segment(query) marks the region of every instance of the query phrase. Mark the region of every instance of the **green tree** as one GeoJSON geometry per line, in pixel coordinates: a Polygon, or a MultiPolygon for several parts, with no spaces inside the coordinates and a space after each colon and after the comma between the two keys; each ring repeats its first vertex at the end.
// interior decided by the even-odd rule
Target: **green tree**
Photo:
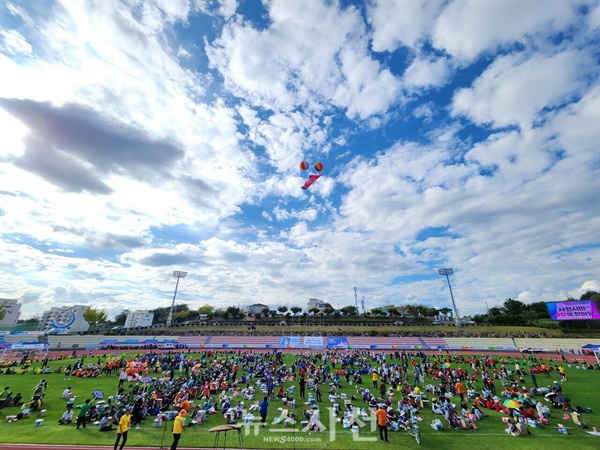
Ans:
{"type": "Polygon", "coordinates": [[[380,308],[375,308],[371,309],[371,314],[374,315],[384,315],[384,313],[382,309],[380,308]]]}
{"type": "MultiPolygon", "coordinates": [[[[167,322],[170,311],[170,306],[166,307],[160,307],[150,311],[154,314],[154,320],[153,318],[154,323],[163,323],[167,322]]],[[[173,308],[173,317],[178,313],[185,312],[189,312],[189,308],[187,304],[180,304],[176,303],[173,308]]],[[[186,317],[185,315],[180,317],[186,317]]],[[[173,322],[176,320],[173,318],[173,322]]],[[[186,319],[182,319],[185,321],[186,319]]]]}
{"type": "Polygon", "coordinates": [[[528,316],[532,319],[546,319],[551,318],[548,311],[546,302],[541,301],[539,302],[535,302],[527,305],[528,316]]]}
{"type": "Polygon", "coordinates": [[[226,309],[226,314],[227,312],[228,316],[234,319],[242,319],[244,318],[244,314],[240,309],[239,307],[235,307],[231,306],[226,309]]]}
{"type": "Polygon", "coordinates": [[[7,312],[6,306],[5,303],[2,303],[0,306],[0,322],[6,316],[7,312]]]}
{"type": "Polygon", "coordinates": [[[527,307],[523,302],[509,298],[503,304],[502,310],[505,314],[510,315],[521,315],[526,311],[527,307]]]}
{"type": "Polygon", "coordinates": [[[114,320],[115,325],[119,326],[123,326],[125,324],[127,317],[129,313],[129,310],[125,309],[127,310],[124,310],[120,313],[115,316],[115,322],[114,320]]]}
{"type": "Polygon", "coordinates": [[[324,308],[323,309],[322,313],[329,316],[333,314],[335,310],[333,307],[329,306],[328,306],[324,308]]]}
{"type": "Polygon", "coordinates": [[[277,311],[283,315],[288,311],[288,307],[286,306],[281,306],[277,308],[277,311]]]}
{"type": "Polygon", "coordinates": [[[198,308],[198,314],[205,314],[209,315],[213,313],[213,306],[209,305],[205,305],[198,308]]]}
{"type": "Polygon", "coordinates": [[[359,313],[358,312],[356,306],[352,306],[350,305],[342,308],[341,311],[344,315],[355,316],[359,313]]]}
{"type": "Polygon", "coordinates": [[[89,307],[83,314],[83,318],[87,321],[90,326],[94,324],[104,324],[107,320],[107,315],[105,311],[99,310],[97,308],[93,308],[89,307]]]}

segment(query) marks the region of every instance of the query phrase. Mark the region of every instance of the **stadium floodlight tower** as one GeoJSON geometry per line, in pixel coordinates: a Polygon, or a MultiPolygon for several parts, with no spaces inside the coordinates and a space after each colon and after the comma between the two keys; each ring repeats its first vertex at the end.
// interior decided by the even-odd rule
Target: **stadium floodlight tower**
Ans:
{"type": "Polygon", "coordinates": [[[461,326],[460,318],[453,295],[451,285],[449,280],[449,276],[453,274],[453,268],[441,268],[443,269],[438,269],[438,271],[439,275],[444,276],[447,278],[448,285],[455,314],[455,318],[456,326],[459,327],[461,326]]]}
{"type": "Polygon", "coordinates": [[[185,278],[188,274],[188,272],[183,271],[175,270],[172,276],[176,278],[177,278],[177,280],[174,294],[168,317],[166,324],[167,327],[171,327],[174,305],[175,301],[179,282],[181,278],[185,278]]]}

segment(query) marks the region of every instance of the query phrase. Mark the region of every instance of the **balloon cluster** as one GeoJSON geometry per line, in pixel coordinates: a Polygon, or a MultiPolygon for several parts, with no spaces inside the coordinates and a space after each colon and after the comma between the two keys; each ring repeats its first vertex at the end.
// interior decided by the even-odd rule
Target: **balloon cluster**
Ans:
{"type": "MultiPolygon", "coordinates": [[[[321,162],[317,162],[316,164],[315,162],[314,168],[317,172],[321,172],[322,171],[324,166],[323,165],[321,162]]],[[[309,165],[307,161],[302,161],[300,164],[300,169],[303,170],[303,171],[308,169],[309,165]]]]}

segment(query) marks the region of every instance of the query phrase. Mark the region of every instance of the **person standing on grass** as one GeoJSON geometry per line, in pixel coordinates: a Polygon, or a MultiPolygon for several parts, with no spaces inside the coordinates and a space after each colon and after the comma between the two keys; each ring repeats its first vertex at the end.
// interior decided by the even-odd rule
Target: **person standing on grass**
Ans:
{"type": "Polygon", "coordinates": [[[262,427],[266,427],[266,420],[268,412],[268,400],[266,396],[265,396],[262,402],[260,403],[259,408],[259,412],[261,416],[261,421],[262,427]]]}
{"type": "Polygon", "coordinates": [[[77,416],[76,428],[79,429],[81,424],[85,429],[86,427],[87,419],[87,415],[91,407],[91,401],[90,399],[86,399],[84,404],[80,406],[80,410],[77,416]]]}
{"type": "Polygon", "coordinates": [[[187,413],[185,409],[182,409],[177,417],[175,417],[173,427],[173,442],[171,446],[171,450],[176,450],[179,441],[181,436],[182,432],[186,432],[185,426],[184,422],[186,413],[187,413]]]}
{"type": "Polygon", "coordinates": [[[459,378],[456,379],[455,388],[456,392],[459,396],[462,403],[465,399],[464,395],[465,393],[465,388],[463,384],[459,378]]]}
{"type": "Polygon", "coordinates": [[[301,399],[305,399],[305,395],[306,381],[304,376],[301,376],[299,382],[299,389],[300,393],[299,395],[301,399]]]}
{"type": "Polygon", "coordinates": [[[322,400],[322,392],[320,387],[320,383],[318,379],[316,380],[315,381],[315,385],[314,385],[316,401],[319,402],[323,401],[322,400]]]}
{"type": "Polygon", "coordinates": [[[377,421],[381,442],[389,442],[388,438],[387,423],[388,425],[387,411],[383,405],[378,408],[376,413],[377,421]]]}
{"type": "Polygon", "coordinates": [[[0,409],[2,409],[5,405],[5,403],[10,393],[9,387],[7,385],[1,393],[0,391],[0,409]]]}
{"type": "Polygon", "coordinates": [[[129,428],[130,420],[130,415],[131,411],[129,407],[125,410],[125,414],[120,418],[119,423],[117,429],[117,435],[116,440],[114,446],[114,450],[117,450],[118,445],[120,440],[122,439],[120,447],[120,450],[122,450],[126,443],[129,428]]]}

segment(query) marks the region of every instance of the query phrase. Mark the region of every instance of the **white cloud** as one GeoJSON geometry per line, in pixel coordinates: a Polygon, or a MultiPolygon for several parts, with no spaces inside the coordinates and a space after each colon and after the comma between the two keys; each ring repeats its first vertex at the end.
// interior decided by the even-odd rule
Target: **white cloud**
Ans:
{"type": "Polygon", "coordinates": [[[224,78],[226,87],[235,94],[260,107],[275,110],[289,110],[301,105],[318,112],[329,104],[347,109],[349,117],[367,117],[385,112],[398,96],[399,83],[389,71],[368,55],[364,24],[355,8],[349,7],[343,10],[319,2],[299,3],[268,2],[271,23],[268,29],[259,30],[240,20],[233,21],[226,25],[219,39],[207,49],[212,66],[220,71],[224,78]]]}
{"type": "Polygon", "coordinates": [[[403,75],[402,80],[408,88],[427,88],[443,86],[450,78],[452,74],[449,62],[446,58],[419,57],[414,59],[403,75]]]}
{"type": "Polygon", "coordinates": [[[438,2],[378,2],[368,5],[322,1],[298,2],[267,1],[238,8],[238,2],[64,2],[49,6],[42,17],[28,2],[6,6],[16,27],[1,29],[13,44],[0,53],[2,149],[0,192],[3,218],[2,297],[24,298],[28,315],[38,306],[78,302],[106,308],[113,314],[124,308],[165,306],[173,296],[172,268],[190,271],[177,297],[194,308],[209,301],[215,305],[303,303],[311,296],[348,304],[357,285],[368,306],[416,301],[446,307],[449,301],[446,283],[436,275],[437,264],[455,267],[453,285],[461,313],[482,312],[482,298],[492,306],[510,297],[530,301],[558,299],[597,285],[599,219],[589,208],[598,202],[599,91],[594,46],[598,27],[597,6],[555,2],[544,7],[534,3],[438,2]],[[307,191],[300,190],[306,174],[297,168],[302,159],[325,162],[324,176],[307,191]]]}
{"type": "Polygon", "coordinates": [[[495,127],[517,125],[524,129],[529,128],[540,118],[542,109],[556,107],[567,101],[588,83],[587,75],[595,63],[588,53],[584,51],[569,50],[551,56],[533,55],[526,59],[524,54],[509,55],[497,58],[475,81],[472,88],[465,88],[457,91],[453,99],[452,112],[456,115],[465,115],[477,124],[490,124],[495,127]]]}
{"type": "Polygon", "coordinates": [[[236,10],[239,5],[237,0],[219,0],[219,12],[223,17],[228,18],[235,14],[236,10]]]}
{"type": "Polygon", "coordinates": [[[387,51],[392,52],[402,46],[411,48],[416,46],[429,35],[432,25],[444,2],[440,0],[435,0],[423,2],[409,1],[398,1],[376,0],[367,7],[368,19],[373,28],[373,50],[377,52],[387,51]]]}
{"type": "Polygon", "coordinates": [[[578,5],[588,2],[542,2],[531,0],[516,2],[484,2],[475,0],[449,2],[438,18],[432,33],[432,41],[434,46],[460,60],[467,62],[474,60],[486,51],[494,52],[498,47],[509,46],[514,43],[526,44],[528,40],[540,33],[545,37],[563,30],[573,22],[578,5]]]}
{"type": "Polygon", "coordinates": [[[27,41],[20,33],[15,30],[0,30],[0,50],[8,53],[12,55],[26,55],[32,53],[32,46],[27,41]]]}

